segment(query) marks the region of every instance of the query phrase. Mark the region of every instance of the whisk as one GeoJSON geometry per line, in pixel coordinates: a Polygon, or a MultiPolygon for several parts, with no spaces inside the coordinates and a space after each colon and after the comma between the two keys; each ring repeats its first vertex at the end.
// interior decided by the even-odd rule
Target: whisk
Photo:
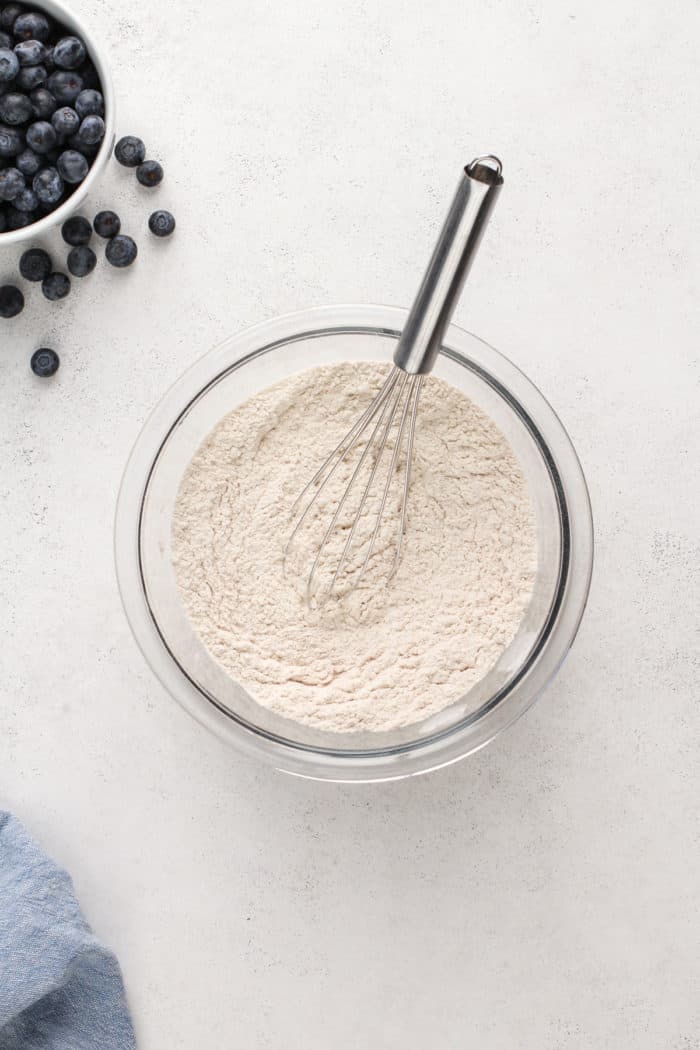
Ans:
{"type": "Polygon", "coordinates": [[[433,368],[447,328],[503,182],[501,161],[493,155],[479,156],[464,168],[457,190],[393,356],[393,364],[378,393],[312,477],[293,504],[291,514],[297,518],[286,547],[285,562],[304,525],[319,526],[320,541],[312,545],[311,564],[305,590],[308,607],[319,605],[318,582],[322,560],[334,544],[339,550],[337,562],[326,574],[331,583],[325,589],[324,600],[336,594],[341,580],[345,583],[342,598],[358,588],[375,553],[391,491],[398,477],[398,524],[393,535],[393,557],[386,576],[388,583],[397,571],[403,550],[407,523],[407,512],[419,401],[423,382],[433,368]],[[328,506],[328,517],[318,522],[319,499],[334,478],[342,480],[339,498],[328,506]],[[368,514],[374,500],[375,519],[368,514]]]}

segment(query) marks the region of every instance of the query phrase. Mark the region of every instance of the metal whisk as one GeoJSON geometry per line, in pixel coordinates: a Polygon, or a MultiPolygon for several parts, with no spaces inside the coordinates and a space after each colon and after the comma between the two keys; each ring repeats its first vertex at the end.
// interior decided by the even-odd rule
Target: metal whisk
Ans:
{"type": "Polygon", "coordinates": [[[313,510],[319,510],[321,496],[334,478],[338,480],[345,471],[338,500],[329,507],[330,522],[320,529],[321,540],[315,547],[306,587],[307,604],[311,606],[316,599],[316,586],[324,554],[339,538],[339,553],[335,569],[329,572],[330,582],[324,597],[333,595],[341,578],[346,584],[343,597],[358,588],[374,554],[392,488],[398,479],[398,525],[387,583],[398,569],[404,543],[417,414],[422,384],[433,368],[447,328],[503,182],[501,161],[492,155],[478,157],[465,167],[439,238],[394,353],[394,363],[378,393],[297,497],[291,512],[299,515],[288,542],[284,560],[305,524],[313,522],[313,510]],[[376,503],[376,514],[358,543],[359,528],[366,523],[371,499],[376,503]],[[389,462],[383,480],[377,485],[386,452],[389,462]],[[348,569],[354,545],[356,566],[348,569]],[[358,457],[355,465],[350,464],[353,452],[358,457]]]}

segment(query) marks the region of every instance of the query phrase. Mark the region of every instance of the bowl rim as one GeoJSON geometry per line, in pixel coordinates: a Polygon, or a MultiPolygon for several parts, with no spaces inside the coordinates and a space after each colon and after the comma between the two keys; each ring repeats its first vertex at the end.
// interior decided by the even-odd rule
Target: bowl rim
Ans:
{"type": "Polygon", "coordinates": [[[589,494],[580,462],[563,425],[543,395],[514,364],[479,337],[451,324],[441,351],[492,379],[508,394],[511,405],[528,401],[530,414],[535,405],[536,427],[555,467],[552,484],[568,521],[564,554],[567,564],[552,626],[527,673],[509,684],[504,696],[498,695],[481,708],[479,719],[406,748],[360,752],[317,749],[275,737],[238,720],[197,687],[171,653],[152,614],[141,575],[139,532],[143,499],[159,453],[184,410],[220,375],[295,337],[309,336],[330,330],[364,330],[395,336],[400,332],[408,312],[403,308],[372,305],[323,306],[277,317],[241,331],[202,356],[171,386],[144,424],[129,457],[118,497],[115,522],[115,560],[119,589],[131,630],[149,665],[174,698],[201,723],[245,753],[263,758],[281,770],[308,778],[346,782],[392,780],[425,772],[450,764],[482,748],[529,708],[556,674],[576,635],[589,593],[593,559],[593,526],[589,494]]]}
{"type": "Polygon", "coordinates": [[[115,101],[113,84],[104,52],[82,20],[73,10],[58,0],[39,0],[33,6],[38,10],[43,11],[55,18],[82,38],[100,79],[105,106],[105,136],[85,178],[59,207],[34,223],[16,230],[6,230],[0,234],[0,248],[43,236],[52,228],[62,223],[77,210],[102,174],[112,152],[115,136],[115,101]]]}

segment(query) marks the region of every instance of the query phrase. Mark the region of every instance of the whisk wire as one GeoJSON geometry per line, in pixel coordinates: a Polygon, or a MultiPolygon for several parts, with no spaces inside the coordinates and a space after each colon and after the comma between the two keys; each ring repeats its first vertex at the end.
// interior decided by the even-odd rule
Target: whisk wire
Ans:
{"type": "MultiPolygon", "coordinates": [[[[405,373],[401,379],[386,422],[364,491],[362,495],[348,536],[329,589],[329,597],[333,593],[336,582],[344,566],[364,508],[366,504],[386,448],[388,438],[403,391],[409,378],[405,373]]],[[[384,492],[377,520],[377,527],[372,537],[369,555],[373,547],[383,511],[396,459],[400,438],[400,433],[395,444],[384,492]]],[[[367,558],[360,572],[360,577],[364,572],[368,558],[367,558]]],[[[368,449],[373,442],[374,434],[368,445],[368,449]]],[[[354,590],[359,580],[349,590],[354,590]]]]}
{"type": "MultiPolygon", "coordinates": [[[[413,394],[414,378],[406,375],[401,384],[392,410],[392,414],[384,433],[381,447],[378,451],[375,463],[375,472],[384,453],[388,434],[393,418],[402,396],[404,388],[409,381],[408,394],[404,402],[396,438],[387,473],[375,523],[362,565],[347,593],[352,593],[359,585],[364,575],[372,555],[379,532],[402,444],[405,426],[413,394]]],[[[331,584],[329,595],[332,595],[335,585],[350,546],[349,538],[331,584]]],[[[368,484],[360,506],[360,512],[369,495],[370,487],[368,484]]]]}
{"type": "Polygon", "coordinates": [[[300,493],[289,512],[293,515],[311,488],[317,485],[313,495],[305,507],[288,539],[284,554],[285,561],[292,543],[318,498],[341,464],[357,444],[363,430],[367,427],[391,393],[402,371],[394,367],[390,372],[382,387],[369,406],[326,459],[316,473],[300,493]],[[331,468],[328,474],[317,484],[329,467],[331,468]]]}
{"type": "Polygon", "coordinates": [[[393,566],[389,578],[390,580],[397,572],[401,557],[403,542],[406,530],[406,523],[408,499],[412,469],[414,441],[418,406],[424,375],[418,375],[413,383],[409,396],[413,393],[413,403],[408,433],[406,467],[404,481],[404,487],[397,543],[393,566]]]}
{"type": "MultiPolygon", "coordinates": [[[[367,443],[340,499],[337,504],[335,512],[320,544],[308,578],[306,594],[309,606],[313,593],[313,582],[325,547],[337,524],[340,514],[361,471],[363,466],[373,447],[375,438],[383,423],[390,400],[390,395],[399,377],[403,374],[397,369],[397,374],[396,378],[389,388],[388,394],[384,396],[376,407],[377,411],[381,403],[381,411],[367,443]]],[[[360,503],[353,525],[354,530],[358,521],[361,508],[360,503]]],[[[375,460],[371,474],[370,483],[374,475],[377,465],[375,460]]],[[[367,423],[377,414],[375,410],[367,423]]],[[[395,412],[396,402],[393,407],[391,415],[395,412]]],[[[358,434],[352,445],[360,438],[358,434]]],[[[405,381],[405,374],[402,378],[402,386],[405,381]]]]}
{"type": "Polygon", "coordinates": [[[306,593],[307,606],[312,607],[314,587],[321,561],[351,495],[364,469],[370,470],[354,511],[351,524],[329,586],[325,591],[324,600],[328,600],[334,594],[342,573],[347,566],[354,541],[370,500],[374,503],[373,490],[393,432],[395,436],[387,471],[377,498],[377,513],[371,532],[360,545],[366,544],[361,563],[350,576],[350,584],[342,593],[346,596],[356,590],[364,576],[374,553],[392,485],[405,445],[405,472],[401,490],[400,517],[394,557],[387,581],[391,580],[398,569],[406,528],[407,508],[419,397],[424,376],[409,374],[394,365],[372,401],[326,459],[295,500],[292,509],[293,514],[303,504],[303,508],[288,539],[284,554],[285,564],[291,546],[322,492],[362,439],[366,431],[370,433],[338,501],[331,519],[317,547],[307,580],[306,593]]]}

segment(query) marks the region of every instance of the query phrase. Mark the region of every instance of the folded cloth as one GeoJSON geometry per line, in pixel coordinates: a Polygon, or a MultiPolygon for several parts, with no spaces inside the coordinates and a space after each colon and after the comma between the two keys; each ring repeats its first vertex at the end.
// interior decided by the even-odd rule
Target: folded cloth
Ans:
{"type": "Polygon", "coordinates": [[[69,876],[47,857],[14,817],[0,810],[0,1050],[135,1050],[135,1040],[117,959],[98,942],[80,911],[69,876]]]}

